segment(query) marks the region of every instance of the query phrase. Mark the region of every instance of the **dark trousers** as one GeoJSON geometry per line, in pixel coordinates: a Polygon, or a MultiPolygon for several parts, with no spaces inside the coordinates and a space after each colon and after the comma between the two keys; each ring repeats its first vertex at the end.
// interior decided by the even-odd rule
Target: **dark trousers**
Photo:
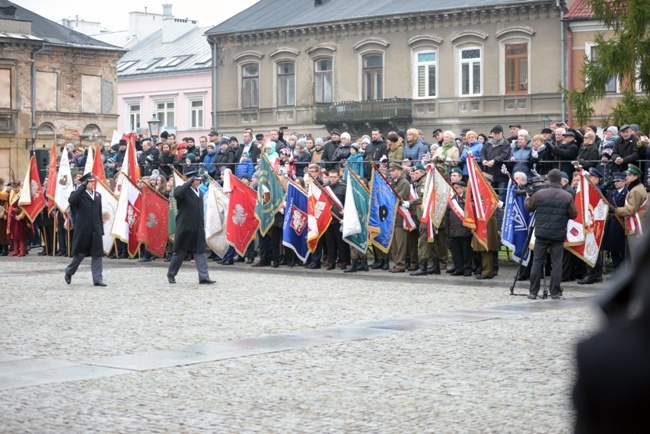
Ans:
{"type": "Polygon", "coordinates": [[[454,268],[458,271],[462,271],[466,273],[471,273],[472,269],[472,255],[473,251],[471,247],[471,237],[450,237],[450,248],[454,264],[454,268]]]}
{"type": "Polygon", "coordinates": [[[261,233],[259,233],[260,262],[268,264],[272,262],[280,262],[280,249],[282,238],[282,228],[278,227],[271,227],[265,236],[261,236],[261,233]]]}
{"type": "Polygon", "coordinates": [[[350,263],[350,252],[349,245],[342,240],[341,224],[332,222],[325,233],[327,246],[328,263],[332,264],[336,263],[337,257],[339,262],[343,262],[350,263]]]}
{"type": "Polygon", "coordinates": [[[540,282],[542,274],[542,266],[546,259],[546,252],[550,253],[551,262],[550,295],[559,295],[562,278],[562,264],[564,247],[563,246],[563,240],[551,240],[537,237],[535,241],[533,264],[530,277],[530,294],[537,295],[540,288],[540,282]]]}

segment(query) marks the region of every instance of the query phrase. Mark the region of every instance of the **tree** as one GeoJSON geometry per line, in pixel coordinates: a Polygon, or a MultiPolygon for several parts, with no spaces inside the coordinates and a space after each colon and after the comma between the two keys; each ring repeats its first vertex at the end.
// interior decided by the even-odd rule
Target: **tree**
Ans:
{"type": "Polygon", "coordinates": [[[586,58],[581,73],[584,84],[584,89],[562,89],[565,93],[565,100],[570,106],[577,122],[582,125],[587,124],[595,114],[592,103],[605,97],[607,82],[615,75],[620,81],[624,96],[613,109],[610,121],[618,125],[629,123],[639,124],[643,131],[650,131],[650,100],[649,96],[650,84],[650,6],[649,0],[585,0],[592,10],[593,19],[601,22],[613,32],[613,37],[606,37],[602,34],[596,35],[595,42],[597,56],[590,59],[586,58]]]}

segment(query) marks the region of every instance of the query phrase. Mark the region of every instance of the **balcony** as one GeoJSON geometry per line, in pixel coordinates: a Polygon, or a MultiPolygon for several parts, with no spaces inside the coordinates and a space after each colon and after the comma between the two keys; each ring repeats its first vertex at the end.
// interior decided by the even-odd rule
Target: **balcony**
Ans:
{"type": "Polygon", "coordinates": [[[393,98],[394,99],[354,101],[316,104],[315,117],[315,123],[320,124],[365,123],[374,124],[386,122],[405,122],[410,123],[412,119],[412,99],[393,98]]]}

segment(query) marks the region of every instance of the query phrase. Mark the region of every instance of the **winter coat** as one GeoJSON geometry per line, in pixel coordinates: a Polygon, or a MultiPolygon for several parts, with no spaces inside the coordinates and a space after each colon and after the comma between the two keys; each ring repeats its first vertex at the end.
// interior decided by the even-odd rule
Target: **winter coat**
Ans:
{"type": "Polygon", "coordinates": [[[214,149],[206,154],[203,160],[203,166],[210,176],[214,179],[216,178],[217,167],[216,162],[217,153],[214,149]]]}
{"type": "Polygon", "coordinates": [[[88,194],[85,186],[81,185],[69,196],[68,201],[70,204],[72,214],[76,216],[72,243],[72,255],[103,256],[103,242],[102,238],[104,234],[103,225],[102,208],[101,195],[94,190],[93,195],[94,199],[88,194]]]}
{"type": "Polygon", "coordinates": [[[240,180],[244,175],[248,175],[250,180],[255,170],[255,168],[250,158],[248,158],[244,161],[243,161],[236,166],[235,175],[240,180]]]}
{"type": "Polygon", "coordinates": [[[347,183],[348,177],[348,172],[350,168],[361,178],[365,177],[364,176],[364,170],[363,157],[359,154],[354,155],[350,155],[347,159],[347,163],[345,167],[344,174],[344,179],[347,183]]]}
{"type": "Polygon", "coordinates": [[[563,190],[560,183],[551,183],[547,187],[536,192],[530,197],[526,198],[524,205],[527,211],[531,212],[536,211],[535,218],[536,221],[535,230],[536,237],[557,241],[565,240],[568,220],[577,217],[577,210],[572,195],[563,190]]]}
{"type": "Polygon", "coordinates": [[[493,139],[489,139],[487,143],[485,143],[481,151],[480,158],[480,164],[484,161],[490,161],[494,160],[495,164],[491,167],[483,167],[483,171],[492,175],[494,183],[504,182],[508,182],[508,176],[502,173],[501,168],[504,162],[508,160],[511,150],[510,145],[505,138],[503,138],[497,142],[493,139]]]}
{"type": "Polygon", "coordinates": [[[525,173],[527,177],[532,177],[531,166],[531,151],[532,145],[530,141],[523,147],[520,147],[517,143],[516,147],[511,150],[510,154],[510,158],[514,157],[516,161],[507,163],[509,168],[512,175],[516,172],[521,172],[525,173]]]}
{"type": "Polygon", "coordinates": [[[161,172],[169,179],[173,171],[174,165],[174,155],[170,152],[164,153],[163,151],[160,155],[158,162],[161,172]]]}
{"type": "Polygon", "coordinates": [[[467,165],[466,161],[469,154],[471,154],[475,157],[476,161],[480,164],[480,155],[484,144],[481,141],[477,140],[471,144],[466,145],[463,150],[459,158],[459,163],[462,167],[463,175],[468,176],[468,172],[467,165]]]}
{"type": "Polygon", "coordinates": [[[415,143],[411,146],[408,142],[404,149],[404,158],[412,161],[413,162],[419,162],[423,154],[425,154],[428,150],[421,138],[418,138],[415,143]]]}
{"type": "Polygon", "coordinates": [[[585,170],[589,170],[589,168],[598,166],[600,159],[600,154],[598,151],[598,146],[596,143],[592,143],[592,144],[586,147],[584,146],[579,150],[577,158],[578,160],[585,170]]]}
{"type": "MultiPolygon", "coordinates": [[[[455,212],[448,207],[446,212],[447,214],[447,231],[450,237],[471,237],[472,233],[470,229],[463,225],[463,221],[457,216],[455,212]]],[[[457,196],[459,195],[454,194],[460,207],[464,210],[465,206],[465,195],[462,197],[457,196]]]]}
{"type": "Polygon", "coordinates": [[[571,162],[576,160],[578,155],[579,149],[577,142],[573,141],[569,143],[565,143],[557,144],[552,150],[553,156],[554,154],[556,160],[561,161],[556,167],[558,167],[560,171],[564,171],[568,175],[574,172],[574,167],[571,162]]]}
{"type": "MultiPolygon", "coordinates": [[[[601,248],[607,251],[621,253],[625,253],[625,230],[618,220],[611,215],[607,220],[605,227],[601,248]]],[[[608,202],[615,207],[625,207],[625,199],[628,193],[627,187],[624,187],[620,192],[615,188],[608,189],[605,195],[608,202]]]]}
{"type": "Polygon", "coordinates": [[[617,166],[618,171],[623,171],[627,170],[627,164],[636,164],[639,159],[639,150],[637,146],[638,138],[633,133],[627,141],[622,136],[618,138],[614,145],[612,156],[612,160],[615,161],[620,156],[623,160],[623,164],[617,166]]]}
{"type": "Polygon", "coordinates": [[[198,196],[191,188],[193,179],[190,179],[182,185],[177,187],[174,192],[174,196],[176,200],[178,212],[176,218],[176,230],[173,248],[173,252],[191,252],[204,253],[206,250],[206,242],[204,224],[204,214],[203,195],[200,191],[198,196]]]}
{"type": "Polygon", "coordinates": [[[393,143],[388,149],[388,155],[389,162],[398,162],[400,165],[404,159],[404,155],[405,153],[402,141],[398,141],[397,143],[393,143]]]}

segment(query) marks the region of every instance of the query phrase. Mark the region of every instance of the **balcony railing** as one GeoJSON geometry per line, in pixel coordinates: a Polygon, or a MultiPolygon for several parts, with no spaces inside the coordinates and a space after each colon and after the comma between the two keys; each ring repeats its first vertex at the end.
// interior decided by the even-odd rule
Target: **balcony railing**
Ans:
{"type": "Polygon", "coordinates": [[[315,122],[319,124],[329,124],[359,122],[368,122],[373,123],[391,121],[405,121],[410,122],[412,119],[412,99],[407,99],[396,98],[392,99],[355,101],[350,101],[330,103],[322,103],[316,105],[315,122]]]}

